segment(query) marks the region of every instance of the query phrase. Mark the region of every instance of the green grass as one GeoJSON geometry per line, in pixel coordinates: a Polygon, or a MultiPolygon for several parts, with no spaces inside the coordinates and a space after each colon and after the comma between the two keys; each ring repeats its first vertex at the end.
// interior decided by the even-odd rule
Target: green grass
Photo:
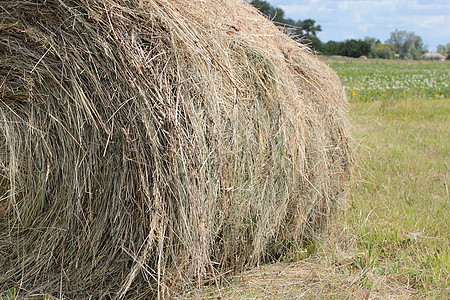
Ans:
{"type": "MultiPolygon", "coordinates": [[[[24,299],[23,294],[22,296],[18,289],[14,288],[12,288],[3,293],[0,293],[0,300],[15,300],[24,299]]],[[[35,296],[37,297],[27,298],[30,300],[52,300],[52,298],[45,296],[35,296]]]]}
{"type": "Polygon", "coordinates": [[[13,288],[11,289],[10,289],[4,293],[0,293],[0,300],[13,300],[18,299],[17,289],[13,288]]]}
{"type": "Polygon", "coordinates": [[[370,268],[370,272],[391,277],[413,284],[419,294],[448,293],[450,270],[449,236],[450,228],[450,203],[448,191],[449,122],[450,108],[449,99],[423,100],[412,98],[393,101],[391,98],[370,103],[357,101],[352,104],[353,133],[357,148],[357,154],[359,165],[356,181],[349,194],[349,208],[343,216],[342,221],[352,233],[356,242],[354,251],[359,252],[356,267],[360,269],[370,268]]]}

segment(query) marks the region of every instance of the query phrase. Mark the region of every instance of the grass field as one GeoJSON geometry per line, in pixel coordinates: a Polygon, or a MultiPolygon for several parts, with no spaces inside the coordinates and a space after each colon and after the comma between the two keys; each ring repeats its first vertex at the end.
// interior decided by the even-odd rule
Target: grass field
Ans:
{"type": "Polygon", "coordinates": [[[450,201],[449,196],[450,90],[449,86],[450,62],[404,62],[394,61],[326,59],[327,63],[337,72],[346,88],[350,102],[352,130],[358,165],[355,171],[354,181],[345,203],[322,237],[312,243],[296,249],[281,262],[251,270],[232,278],[228,283],[192,292],[191,296],[200,298],[213,297],[248,299],[291,299],[295,298],[354,299],[450,299],[450,201]]]}
{"type": "MultiPolygon", "coordinates": [[[[351,123],[358,166],[355,170],[354,182],[345,202],[323,236],[312,243],[295,248],[278,263],[259,267],[230,278],[223,278],[222,284],[188,292],[179,298],[190,297],[208,299],[293,299],[297,298],[348,299],[450,299],[450,201],[449,197],[450,91],[450,62],[413,62],[325,59],[327,63],[337,72],[346,87],[351,107],[351,123]]],[[[4,295],[1,299],[14,299],[13,292],[9,290],[10,296],[4,295]]]]}
{"type": "Polygon", "coordinates": [[[449,62],[415,61],[366,60],[344,59],[325,59],[328,63],[338,74],[342,82],[347,89],[349,99],[352,101],[374,101],[382,99],[416,98],[425,99],[445,98],[450,96],[450,81],[449,62]]]}

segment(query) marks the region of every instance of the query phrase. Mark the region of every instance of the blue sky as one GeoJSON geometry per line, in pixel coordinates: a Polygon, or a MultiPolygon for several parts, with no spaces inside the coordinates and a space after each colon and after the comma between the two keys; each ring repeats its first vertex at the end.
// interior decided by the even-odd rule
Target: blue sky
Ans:
{"type": "Polygon", "coordinates": [[[348,39],[362,39],[367,36],[379,38],[382,43],[386,41],[395,29],[411,31],[420,36],[430,51],[436,51],[437,45],[450,43],[450,0],[380,0],[376,1],[362,0],[350,0],[346,1],[336,0],[266,0],[274,6],[283,8],[287,16],[295,20],[311,18],[322,26],[322,31],[318,35],[322,42],[326,42],[330,40],[341,41],[348,39]]]}

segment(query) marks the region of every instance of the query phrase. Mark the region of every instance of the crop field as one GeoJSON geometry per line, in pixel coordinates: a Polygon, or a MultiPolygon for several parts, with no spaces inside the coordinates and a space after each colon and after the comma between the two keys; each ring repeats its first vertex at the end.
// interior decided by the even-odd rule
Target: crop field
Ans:
{"type": "Polygon", "coordinates": [[[195,296],[201,298],[220,296],[224,299],[318,299],[450,299],[450,201],[449,197],[450,93],[450,62],[412,62],[324,58],[325,62],[337,72],[345,86],[350,103],[353,142],[357,163],[354,173],[354,181],[343,205],[321,239],[293,247],[292,253],[277,264],[260,267],[226,280],[223,285],[210,287],[200,292],[194,292],[195,296]]]}
{"type": "Polygon", "coordinates": [[[343,84],[347,89],[349,100],[371,101],[388,98],[410,98],[412,97],[425,99],[442,98],[449,97],[450,93],[450,75],[448,62],[405,61],[372,60],[332,59],[327,59],[328,63],[338,74],[343,84]]]}

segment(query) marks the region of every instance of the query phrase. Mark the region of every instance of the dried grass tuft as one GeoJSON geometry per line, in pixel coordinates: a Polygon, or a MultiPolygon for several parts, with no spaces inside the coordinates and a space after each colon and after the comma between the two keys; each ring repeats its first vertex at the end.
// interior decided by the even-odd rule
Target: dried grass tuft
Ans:
{"type": "Polygon", "coordinates": [[[224,274],[279,257],[291,243],[299,242],[309,237],[326,222],[348,181],[351,158],[346,123],[346,100],[338,78],[302,46],[287,37],[246,3],[239,0],[211,1],[161,0],[45,0],[0,1],[0,271],[0,290],[17,287],[22,295],[47,295],[60,298],[108,298],[170,296],[171,292],[189,285],[210,282],[224,274]]]}

